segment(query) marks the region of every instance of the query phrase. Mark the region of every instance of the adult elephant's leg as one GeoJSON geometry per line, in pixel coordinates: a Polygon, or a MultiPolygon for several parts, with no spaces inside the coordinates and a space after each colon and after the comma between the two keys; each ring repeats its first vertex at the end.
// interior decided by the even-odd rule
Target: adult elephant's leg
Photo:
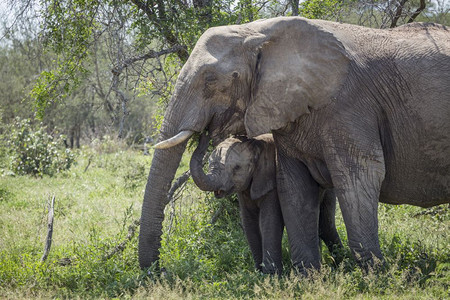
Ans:
{"type": "Polygon", "coordinates": [[[282,271],[282,239],[284,224],[277,192],[276,190],[272,190],[268,194],[264,195],[260,203],[260,210],[259,223],[262,240],[262,252],[263,254],[262,269],[264,273],[274,274],[276,273],[280,274],[282,271]]]}
{"type": "Polygon", "coordinates": [[[242,225],[255,263],[255,268],[260,271],[262,271],[262,262],[263,258],[262,251],[262,239],[259,226],[259,209],[255,201],[251,200],[248,193],[243,192],[238,194],[240,208],[240,212],[242,225]]]}
{"type": "Polygon", "coordinates": [[[320,259],[318,229],[319,209],[319,188],[317,183],[312,177],[306,166],[300,161],[286,155],[279,149],[277,156],[278,157],[277,172],[277,185],[280,204],[288,236],[290,246],[291,258],[293,264],[301,273],[306,274],[307,269],[320,267],[320,259]]]}
{"type": "Polygon", "coordinates": [[[340,263],[342,259],[341,250],[343,247],[341,240],[338,233],[336,229],[335,217],[336,211],[336,197],[335,193],[333,189],[330,189],[323,192],[322,200],[320,205],[319,226],[319,237],[322,239],[332,255],[335,257],[336,263],[340,263]]]}
{"type": "Polygon", "coordinates": [[[359,263],[364,266],[373,265],[375,259],[384,260],[380,249],[378,235],[378,220],[377,213],[379,197],[381,186],[385,173],[383,154],[380,144],[372,142],[369,147],[360,140],[358,142],[338,140],[329,150],[327,163],[333,182],[335,192],[339,202],[347,232],[349,246],[353,254],[359,263]]]}

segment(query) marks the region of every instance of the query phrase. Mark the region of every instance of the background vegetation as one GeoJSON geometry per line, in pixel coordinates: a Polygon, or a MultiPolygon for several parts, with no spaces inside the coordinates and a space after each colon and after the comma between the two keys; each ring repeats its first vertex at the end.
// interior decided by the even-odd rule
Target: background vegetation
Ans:
{"type": "Polygon", "coordinates": [[[71,148],[89,144],[95,139],[101,139],[106,135],[125,140],[128,144],[143,143],[144,139],[154,137],[164,109],[179,71],[202,32],[212,26],[243,23],[267,17],[296,15],[357,24],[379,28],[389,28],[412,21],[430,21],[450,25],[450,3],[445,0],[298,0],[273,1],[269,0],[157,0],[153,1],[131,0],[38,0],[6,0],[1,2],[0,51],[0,114],[2,124],[10,124],[17,118],[34,120],[36,116],[46,127],[48,132],[58,132],[65,135],[67,145],[71,148]]]}
{"type": "MultiPolygon", "coordinates": [[[[324,247],[322,271],[302,279],[291,271],[287,241],[283,242],[285,273],[280,277],[265,276],[254,271],[251,257],[239,221],[237,203],[232,198],[219,200],[198,190],[189,179],[178,189],[166,210],[161,256],[162,271],[142,272],[137,263],[137,232],[143,191],[152,153],[148,148],[152,143],[178,73],[201,33],[210,26],[242,23],[266,17],[298,15],[351,23],[380,28],[394,27],[412,21],[431,21],[449,25],[449,3],[444,0],[309,0],[303,1],[217,0],[163,0],[149,1],[47,0],[33,1],[8,0],[0,3],[0,227],[0,298],[152,298],[156,299],[275,298],[371,298],[444,299],[449,297],[450,267],[450,217],[448,205],[425,210],[416,207],[380,205],[380,242],[387,261],[386,270],[362,273],[346,250],[344,262],[337,266],[324,247]],[[47,230],[48,202],[55,197],[53,241],[48,258],[42,261],[47,230]]],[[[177,175],[185,173],[190,153],[186,153],[177,175]]],[[[338,230],[345,244],[346,232],[338,213],[338,230]]]]}

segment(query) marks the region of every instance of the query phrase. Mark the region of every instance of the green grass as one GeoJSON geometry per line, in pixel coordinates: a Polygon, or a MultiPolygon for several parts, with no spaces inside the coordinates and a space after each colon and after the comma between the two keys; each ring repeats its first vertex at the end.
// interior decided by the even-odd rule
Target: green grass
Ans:
{"type": "MultiPolygon", "coordinates": [[[[125,249],[109,259],[104,258],[128,235],[128,227],[139,217],[145,183],[151,159],[136,152],[128,151],[100,154],[86,148],[77,155],[77,164],[68,171],[55,177],[0,176],[0,298],[81,298],[220,299],[240,298],[273,299],[332,299],[447,299],[450,279],[450,213],[447,205],[425,210],[416,207],[379,205],[380,241],[388,266],[382,271],[365,273],[356,266],[347,249],[343,263],[336,267],[327,251],[323,249],[323,268],[306,279],[291,272],[287,242],[283,241],[285,272],[281,277],[266,276],[253,271],[253,263],[240,225],[237,204],[226,199],[218,200],[200,191],[190,181],[172,204],[167,206],[161,253],[161,265],[166,271],[148,276],[139,269],[137,258],[137,233],[126,245],[125,249]],[[53,242],[49,257],[44,263],[40,263],[47,231],[47,205],[53,194],[56,198],[53,242]],[[211,225],[209,220],[220,206],[224,208],[217,222],[211,225]]],[[[337,216],[338,230],[345,244],[346,235],[341,216],[337,216]]],[[[187,169],[188,155],[183,159],[179,173],[187,169]]]]}

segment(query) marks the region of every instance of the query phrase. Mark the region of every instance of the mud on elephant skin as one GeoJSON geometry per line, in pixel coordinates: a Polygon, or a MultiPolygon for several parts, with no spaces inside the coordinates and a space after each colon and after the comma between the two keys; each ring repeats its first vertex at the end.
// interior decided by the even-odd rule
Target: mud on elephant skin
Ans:
{"type": "MultiPolygon", "coordinates": [[[[202,161],[209,144],[209,139],[206,134],[202,134],[197,148],[192,155],[190,166],[192,177],[199,188],[205,191],[213,191],[217,197],[221,198],[232,193],[237,193],[240,208],[241,220],[246,237],[255,262],[255,268],[265,273],[282,273],[282,249],[281,245],[284,226],[276,185],[276,148],[271,134],[262,135],[252,139],[241,136],[231,137],[222,142],[213,150],[209,159],[208,173],[204,174],[202,161]]],[[[322,200],[319,221],[319,235],[333,254],[343,247],[335,226],[335,218],[336,198],[327,196],[322,200]]],[[[328,191],[328,195],[332,195],[332,191],[328,191]]]]}
{"type": "Polygon", "coordinates": [[[450,201],[450,96],[450,32],[445,26],[417,23],[386,30],[365,28],[353,25],[293,17],[279,17],[245,24],[210,28],[201,36],[178,77],[173,96],[166,111],[160,134],[160,141],[154,155],[143,201],[139,242],[139,261],[142,268],[148,267],[158,259],[166,196],[190,135],[207,129],[216,145],[233,133],[252,137],[273,132],[277,153],[277,187],[294,264],[301,270],[320,267],[319,238],[317,230],[320,207],[318,188],[333,188],[339,202],[347,232],[349,246],[361,264],[371,263],[373,256],[382,259],[378,236],[377,202],[415,205],[425,207],[446,203],[450,201]]]}

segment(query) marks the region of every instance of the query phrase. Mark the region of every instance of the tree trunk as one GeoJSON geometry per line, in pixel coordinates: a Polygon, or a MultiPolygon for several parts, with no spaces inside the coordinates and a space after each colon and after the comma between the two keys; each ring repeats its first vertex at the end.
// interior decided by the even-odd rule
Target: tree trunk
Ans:
{"type": "Polygon", "coordinates": [[[299,0],[292,0],[290,1],[292,10],[292,16],[298,16],[299,12],[299,0]]]}

